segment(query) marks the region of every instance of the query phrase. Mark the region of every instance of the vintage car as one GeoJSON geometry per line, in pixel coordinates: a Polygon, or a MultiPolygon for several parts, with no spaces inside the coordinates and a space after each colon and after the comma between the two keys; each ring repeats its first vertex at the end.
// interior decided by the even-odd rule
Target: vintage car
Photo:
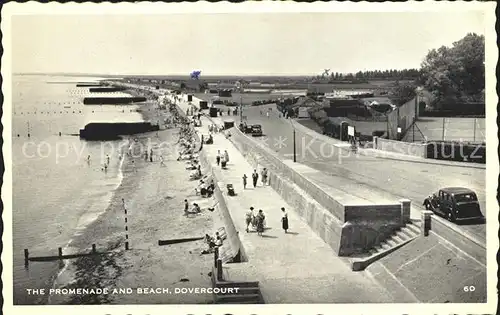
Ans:
{"type": "Polygon", "coordinates": [[[431,211],[448,219],[449,221],[454,222],[462,220],[484,220],[484,217],[480,209],[480,206],[475,192],[467,188],[457,187],[441,188],[438,192],[426,198],[423,203],[426,209],[431,211]]]}
{"type": "Polygon", "coordinates": [[[261,125],[256,124],[251,126],[251,132],[250,132],[253,137],[255,137],[262,136],[263,135],[262,130],[262,129],[261,125]]]}

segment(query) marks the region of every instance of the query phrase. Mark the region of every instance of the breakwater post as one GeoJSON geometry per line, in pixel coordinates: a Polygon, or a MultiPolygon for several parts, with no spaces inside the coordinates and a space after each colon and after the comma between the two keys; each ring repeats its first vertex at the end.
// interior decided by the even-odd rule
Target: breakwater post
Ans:
{"type": "Polygon", "coordinates": [[[125,221],[125,239],[126,237],[125,246],[125,250],[129,250],[129,243],[128,238],[129,240],[128,233],[128,223],[127,210],[125,206],[125,202],[123,198],[122,199],[123,205],[125,217],[124,219],[125,221]]]}
{"type": "Polygon", "coordinates": [[[218,281],[222,281],[223,280],[222,277],[223,279],[222,272],[222,261],[221,259],[217,259],[217,279],[218,281]]]}
{"type": "Polygon", "coordinates": [[[219,248],[217,247],[215,247],[214,252],[214,267],[217,267],[217,262],[219,258],[219,248]]]}
{"type": "Polygon", "coordinates": [[[24,263],[26,269],[29,265],[29,253],[28,249],[24,249],[24,259],[25,257],[24,263]]]}

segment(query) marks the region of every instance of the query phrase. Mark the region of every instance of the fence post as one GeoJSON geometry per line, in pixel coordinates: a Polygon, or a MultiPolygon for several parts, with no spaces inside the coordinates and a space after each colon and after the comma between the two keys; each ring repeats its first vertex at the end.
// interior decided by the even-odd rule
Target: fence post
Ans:
{"type": "Polygon", "coordinates": [[[219,258],[219,248],[217,247],[215,247],[214,252],[214,267],[217,267],[217,262],[219,258]]]}
{"type": "Polygon", "coordinates": [[[127,210],[125,206],[125,202],[123,198],[122,197],[122,201],[124,210],[125,218],[124,217],[125,225],[125,239],[126,237],[125,246],[125,250],[129,250],[129,245],[128,238],[129,240],[128,233],[128,223],[127,210]]]}
{"type": "Polygon", "coordinates": [[[476,128],[477,118],[474,118],[474,124],[473,131],[474,129],[473,136],[473,142],[475,142],[476,134],[476,128]]]}
{"type": "Polygon", "coordinates": [[[445,117],[443,117],[442,130],[442,141],[446,140],[444,139],[445,137],[445,117]]]}
{"type": "Polygon", "coordinates": [[[217,261],[217,279],[218,281],[222,281],[222,261],[223,260],[219,259],[217,261]]]}
{"type": "Polygon", "coordinates": [[[29,264],[29,253],[28,249],[24,249],[24,260],[25,258],[24,262],[26,268],[29,264]]]}

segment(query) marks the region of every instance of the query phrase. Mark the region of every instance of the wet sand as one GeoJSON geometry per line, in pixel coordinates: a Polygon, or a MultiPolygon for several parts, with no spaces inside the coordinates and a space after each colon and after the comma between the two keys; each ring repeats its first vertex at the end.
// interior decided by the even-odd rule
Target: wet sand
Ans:
{"type": "Polygon", "coordinates": [[[178,129],[170,129],[138,136],[134,145],[133,156],[126,156],[123,167],[123,181],[116,191],[106,212],[75,240],[74,245],[81,248],[89,248],[89,244],[96,243],[98,252],[106,248],[108,252],[102,255],[72,260],[67,269],[59,278],[57,288],[97,288],[120,289],[132,288],[133,294],[69,295],[52,295],[49,304],[199,304],[212,303],[212,294],[175,294],[175,288],[211,288],[210,276],[213,260],[213,255],[199,255],[206,245],[201,241],[165,246],[158,246],[158,240],[193,237],[200,237],[207,233],[214,234],[214,217],[216,213],[208,212],[206,208],[215,204],[214,199],[204,199],[199,203],[202,209],[201,214],[184,217],[184,199],[188,199],[191,204],[203,199],[193,193],[198,181],[189,181],[189,170],[185,170],[185,162],[176,160],[178,152],[163,150],[164,167],[160,164],[158,143],[175,143],[178,139],[178,129]],[[172,294],[137,294],[137,288],[168,288],[172,294]],[[123,197],[127,213],[130,250],[125,251],[125,215],[123,197]],[[148,144],[152,144],[154,155],[154,162],[146,161],[140,151],[149,150],[148,144]]]}

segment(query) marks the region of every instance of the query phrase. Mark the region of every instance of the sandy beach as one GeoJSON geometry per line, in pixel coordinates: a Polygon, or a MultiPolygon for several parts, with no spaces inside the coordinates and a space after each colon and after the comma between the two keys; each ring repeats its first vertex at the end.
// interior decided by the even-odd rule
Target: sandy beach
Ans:
{"type": "MultiPolygon", "coordinates": [[[[213,261],[213,255],[199,255],[206,246],[203,241],[199,241],[165,246],[158,246],[158,240],[193,237],[199,237],[214,233],[214,214],[205,209],[216,204],[212,199],[205,199],[199,202],[203,212],[195,216],[185,217],[183,209],[184,199],[188,199],[191,204],[203,198],[195,195],[196,181],[189,181],[189,171],[185,169],[185,162],[176,160],[178,152],[166,149],[161,149],[164,162],[164,167],[160,161],[160,143],[162,148],[168,147],[178,142],[178,129],[169,129],[137,136],[134,142],[132,156],[126,156],[123,165],[123,181],[114,194],[111,203],[106,212],[75,240],[74,246],[87,249],[91,243],[97,244],[98,251],[106,248],[108,253],[101,255],[73,260],[59,278],[57,288],[85,288],[132,289],[133,294],[83,295],[78,296],[58,295],[51,297],[50,304],[97,304],[101,303],[120,304],[203,304],[212,302],[212,294],[175,294],[175,288],[211,288],[210,274],[213,261]],[[172,294],[137,294],[138,288],[168,288],[172,294]],[[124,205],[128,212],[128,230],[130,250],[125,251],[125,216],[124,205]],[[149,146],[153,147],[154,157],[153,163],[144,159],[142,152],[150,150],[149,146]]],[[[152,111],[143,110],[145,116],[152,111]]]]}

